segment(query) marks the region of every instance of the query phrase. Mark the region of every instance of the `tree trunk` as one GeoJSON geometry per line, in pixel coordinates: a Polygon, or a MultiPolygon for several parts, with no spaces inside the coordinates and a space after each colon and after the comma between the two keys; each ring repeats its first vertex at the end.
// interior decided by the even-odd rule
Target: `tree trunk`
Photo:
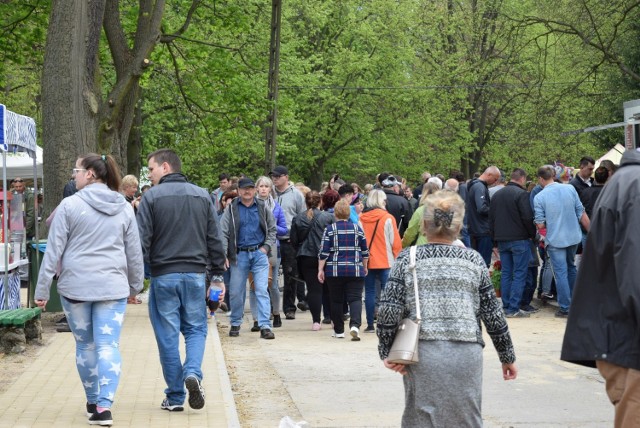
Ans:
{"type": "Polygon", "coordinates": [[[127,169],[128,173],[132,174],[139,178],[141,166],[142,136],[141,129],[143,121],[142,116],[142,112],[140,107],[140,103],[136,104],[134,119],[128,138],[127,155],[127,169]]]}
{"type": "Polygon", "coordinates": [[[45,193],[44,204],[45,218],[58,204],[62,198],[63,187],[69,181],[76,157],[84,153],[96,151],[97,145],[99,111],[101,102],[100,89],[97,78],[99,74],[98,51],[105,0],[53,0],[45,50],[42,84],[42,109],[44,164],[44,181],[45,193]]]}
{"type": "Polygon", "coordinates": [[[324,173],[325,160],[319,157],[311,168],[308,184],[309,182],[309,187],[313,190],[319,191],[321,187],[323,181],[324,173]]]}

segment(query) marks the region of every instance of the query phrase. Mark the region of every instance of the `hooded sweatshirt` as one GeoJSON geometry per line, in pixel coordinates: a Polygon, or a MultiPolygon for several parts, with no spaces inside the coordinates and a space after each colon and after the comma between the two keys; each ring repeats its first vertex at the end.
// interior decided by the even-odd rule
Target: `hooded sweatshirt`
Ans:
{"type": "Polygon", "coordinates": [[[60,261],[60,274],[57,284],[58,293],[65,298],[81,301],[100,301],[120,299],[135,295],[143,288],[143,263],[142,252],[137,225],[132,206],[127,203],[122,195],[111,190],[104,183],[92,183],[73,195],[64,199],[57,208],[49,232],[47,246],[43,259],[34,298],[38,300],[50,300],[50,287],[60,261]]]}
{"type": "MultiPolygon", "coordinates": [[[[290,231],[293,218],[300,213],[306,211],[306,205],[304,197],[300,191],[291,184],[281,192],[275,189],[277,197],[276,200],[281,207],[285,217],[287,226],[290,231]]],[[[289,234],[285,235],[278,235],[278,239],[283,240],[289,240],[289,234]]]]}
{"type": "Polygon", "coordinates": [[[380,208],[376,208],[371,210],[363,212],[360,217],[366,239],[370,252],[370,256],[368,265],[368,269],[387,269],[391,267],[402,248],[402,242],[396,224],[395,218],[385,210],[380,208]]]}

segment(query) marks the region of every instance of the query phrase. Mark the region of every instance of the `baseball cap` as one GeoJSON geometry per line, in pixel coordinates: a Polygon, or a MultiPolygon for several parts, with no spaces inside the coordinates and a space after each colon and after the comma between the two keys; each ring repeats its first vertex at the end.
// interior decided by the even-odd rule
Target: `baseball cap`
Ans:
{"type": "Polygon", "coordinates": [[[251,178],[245,178],[247,177],[240,179],[238,182],[238,188],[244,188],[251,187],[255,187],[255,183],[254,182],[251,178]]]}
{"type": "Polygon", "coordinates": [[[288,177],[288,170],[285,166],[279,165],[278,165],[271,171],[270,175],[276,175],[280,176],[287,175],[288,177]]]}

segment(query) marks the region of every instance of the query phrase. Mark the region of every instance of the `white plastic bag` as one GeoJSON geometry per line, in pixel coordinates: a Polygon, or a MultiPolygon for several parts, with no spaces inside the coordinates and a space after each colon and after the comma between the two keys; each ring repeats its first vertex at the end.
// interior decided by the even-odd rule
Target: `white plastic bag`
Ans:
{"type": "Polygon", "coordinates": [[[279,424],[279,428],[298,428],[309,427],[309,425],[306,421],[302,421],[296,422],[291,418],[288,416],[286,416],[281,419],[279,424]]]}

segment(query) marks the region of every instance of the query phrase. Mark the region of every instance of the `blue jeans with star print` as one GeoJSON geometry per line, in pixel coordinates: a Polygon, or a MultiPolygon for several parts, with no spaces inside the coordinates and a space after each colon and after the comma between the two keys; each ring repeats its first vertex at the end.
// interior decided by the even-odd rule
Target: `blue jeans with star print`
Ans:
{"type": "Polygon", "coordinates": [[[70,328],[76,342],[76,366],[83,385],[88,403],[95,403],[98,407],[111,408],[119,382],[121,370],[121,359],[119,344],[122,325],[127,302],[126,298],[117,300],[88,302],[77,302],[61,297],[62,305],[70,328]]]}

